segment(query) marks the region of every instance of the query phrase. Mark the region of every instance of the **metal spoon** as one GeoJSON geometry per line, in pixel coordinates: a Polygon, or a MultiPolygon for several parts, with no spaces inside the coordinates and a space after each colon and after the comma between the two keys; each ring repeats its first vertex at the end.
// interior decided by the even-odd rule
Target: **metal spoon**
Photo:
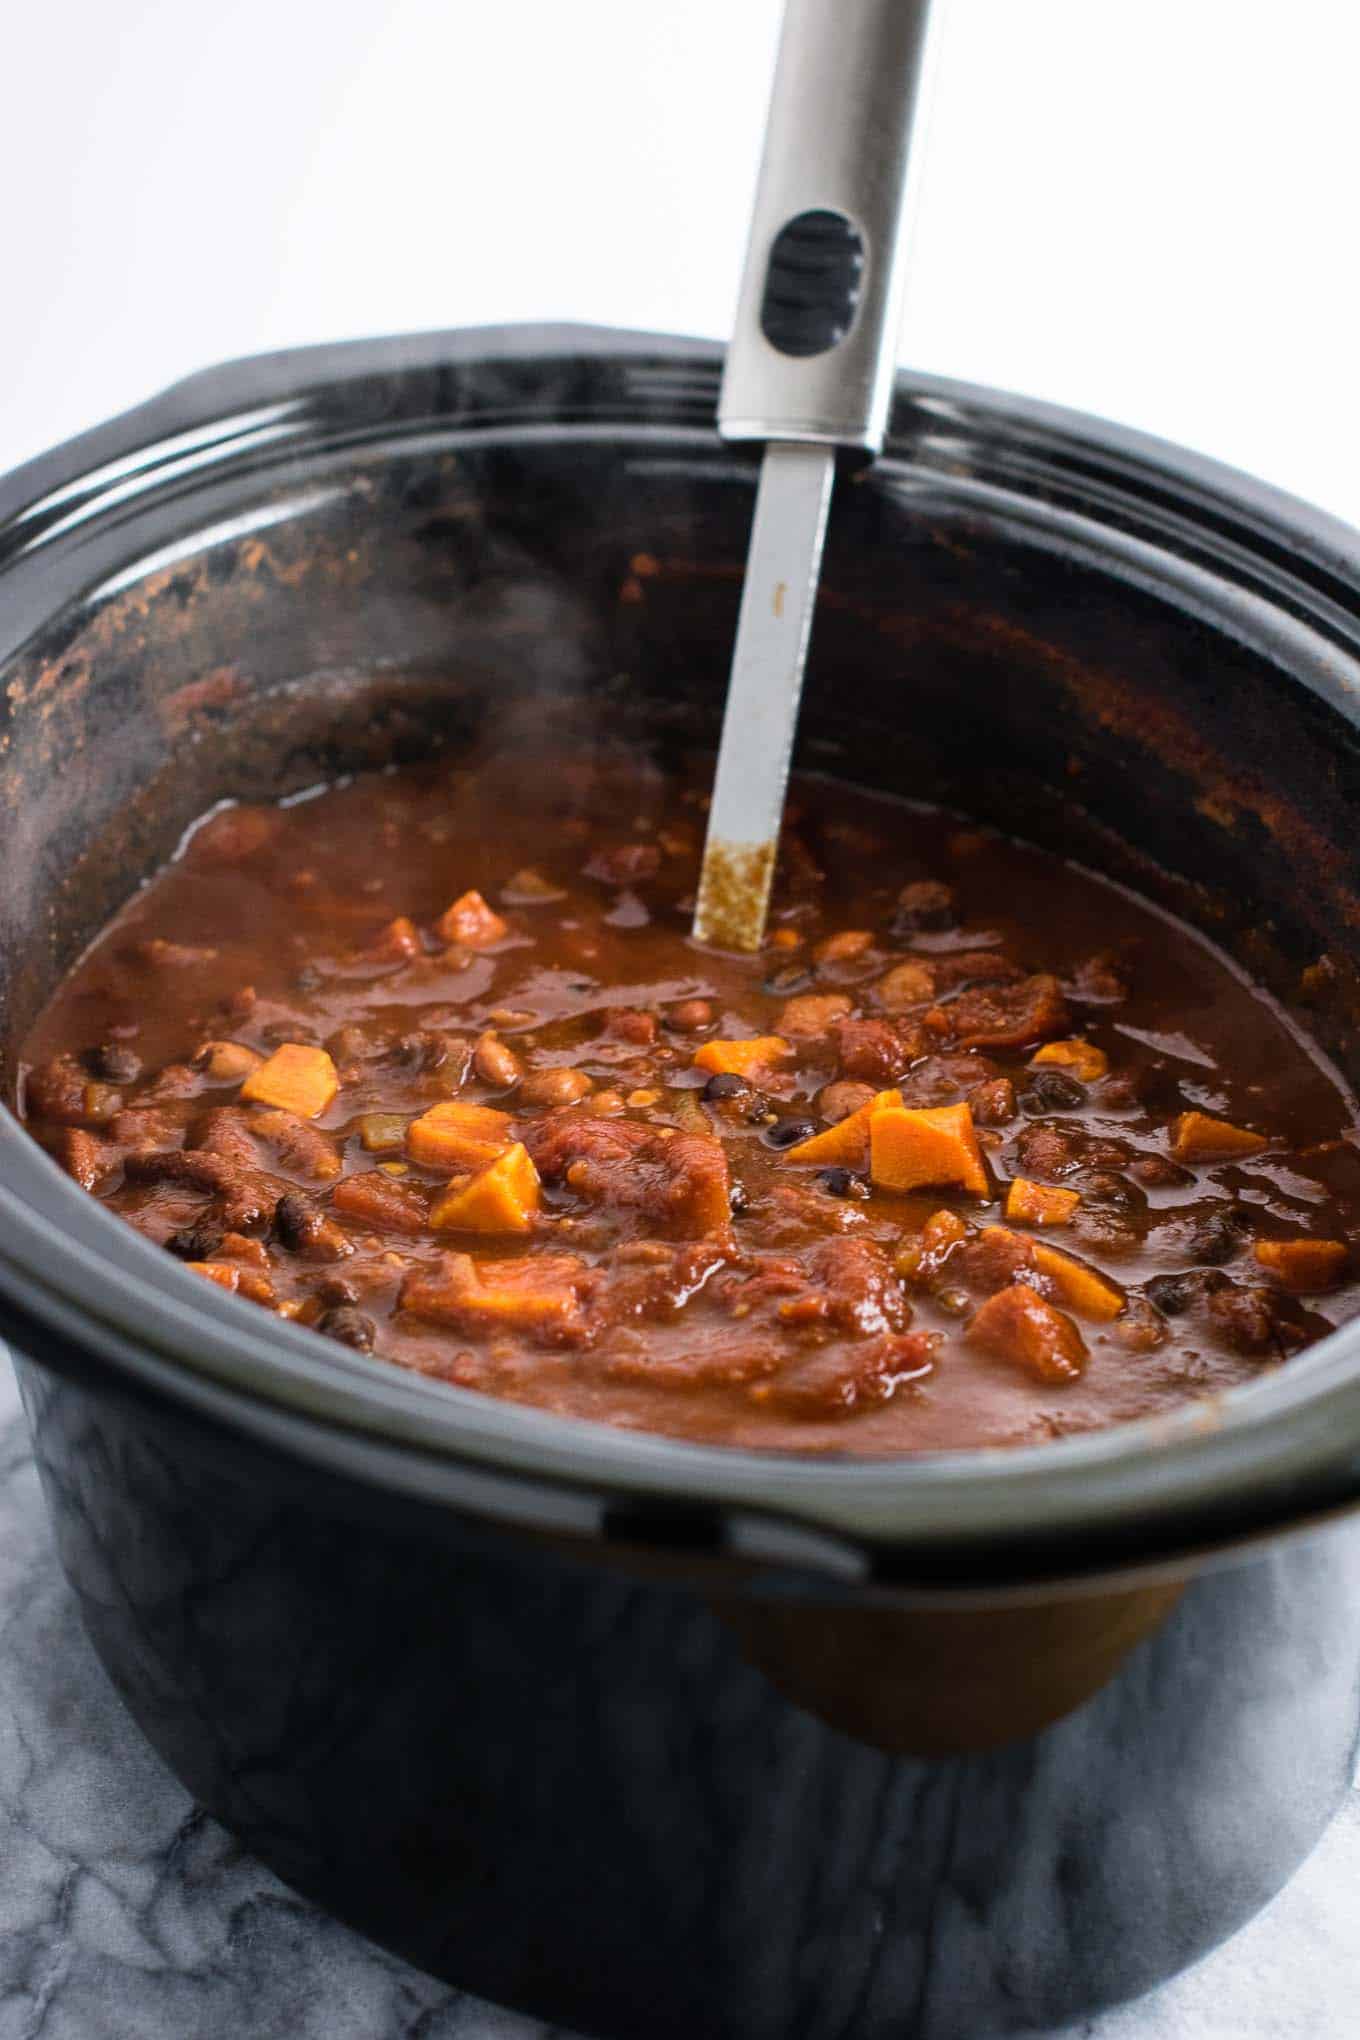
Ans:
{"type": "Polygon", "coordinates": [[[895,365],[914,151],[929,67],[931,0],[786,0],[743,283],[721,391],[718,421],[724,439],[767,441],[757,498],[694,923],[695,939],[720,948],[755,952],[763,941],[838,448],[871,456],[882,447],[895,365]]]}

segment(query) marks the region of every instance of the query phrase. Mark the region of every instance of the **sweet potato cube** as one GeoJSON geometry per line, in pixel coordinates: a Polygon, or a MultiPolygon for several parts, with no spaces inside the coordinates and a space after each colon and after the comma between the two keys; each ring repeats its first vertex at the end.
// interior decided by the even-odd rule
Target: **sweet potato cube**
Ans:
{"type": "Polygon", "coordinates": [[[1073,1190],[1039,1184],[1018,1176],[1009,1184],[1004,1209],[1005,1217],[1011,1222],[1039,1226],[1063,1224],[1068,1221],[1081,1202],[1080,1193],[1073,1190]]]}
{"type": "Polygon", "coordinates": [[[1281,1240],[1259,1240],[1254,1247],[1254,1258],[1287,1288],[1301,1293],[1322,1290],[1332,1287],[1340,1280],[1349,1258],[1348,1248],[1342,1241],[1300,1238],[1281,1240]]]}
{"type": "Polygon", "coordinates": [[[406,1146],[412,1159],[424,1165],[449,1171],[479,1169],[496,1159],[510,1144],[511,1116],[494,1108],[458,1100],[440,1101],[410,1123],[406,1130],[406,1146]]]}
{"type": "Polygon", "coordinates": [[[247,1266],[221,1261],[201,1261],[185,1263],[189,1269],[217,1285],[257,1303],[271,1305],[275,1302],[274,1291],[266,1276],[247,1266]]]}
{"type": "Polygon", "coordinates": [[[901,1093],[895,1089],[878,1093],[866,1104],[836,1123],[786,1151],[786,1159],[793,1162],[820,1166],[837,1165],[863,1171],[869,1164],[871,1117],[879,1110],[902,1105],[901,1093]]]}
{"type": "Polygon", "coordinates": [[[1175,1123],[1172,1152],[1179,1161],[1224,1160],[1254,1155],[1269,1145],[1265,1136],[1194,1110],[1181,1114],[1175,1123]]]}
{"type": "Polygon", "coordinates": [[[931,1215],[917,1238],[905,1241],[898,1249],[893,1261],[897,1272],[909,1281],[927,1282],[938,1276],[949,1254],[968,1237],[968,1227],[958,1215],[945,1208],[931,1215]]]}
{"type": "Polygon", "coordinates": [[[399,962],[422,956],[423,948],[417,928],[408,916],[397,916],[384,927],[369,946],[367,954],[376,960],[399,962]]]}
{"type": "Polygon", "coordinates": [[[1126,1306],[1126,1300],[1118,1288],[1083,1262],[1046,1244],[1034,1242],[1032,1248],[1035,1265],[1053,1284],[1063,1302],[1079,1315],[1098,1321],[1108,1321],[1120,1315],[1126,1306]]]}
{"type": "Polygon", "coordinates": [[[439,1231],[459,1229],[487,1233],[527,1233],[541,1205],[540,1178],[522,1143],[515,1143],[470,1178],[455,1180],[431,1211],[430,1224],[439,1231]]]}
{"type": "Polygon", "coordinates": [[[256,1268],[268,1269],[270,1265],[269,1252],[261,1239],[227,1231],[216,1250],[215,1259],[235,1263],[243,1263],[256,1268]]]}
{"type": "Polygon", "coordinates": [[[927,1252],[941,1253],[965,1240],[968,1235],[968,1227],[962,1218],[948,1209],[940,1209],[931,1215],[923,1228],[921,1238],[927,1252]]]}
{"type": "Polygon", "coordinates": [[[918,1110],[888,1105],[872,1112],[870,1122],[870,1172],[873,1183],[888,1190],[907,1191],[920,1187],[956,1184],[973,1194],[986,1195],[989,1185],[967,1104],[918,1110]]]}
{"type": "Polygon", "coordinates": [[[794,1053],[789,1042],[780,1036],[765,1036],[748,1039],[732,1040],[715,1039],[703,1044],[694,1055],[694,1066],[715,1074],[734,1074],[744,1077],[756,1076],[775,1062],[794,1053]]]}
{"type": "Polygon", "coordinates": [[[488,949],[506,938],[509,932],[509,924],[492,909],[477,890],[469,890],[455,900],[436,923],[436,929],[442,940],[473,949],[488,949]]]}
{"type": "Polygon", "coordinates": [[[190,1261],[185,1264],[188,1270],[197,1274],[223,1288],[233,1292],[237,1289],[240,1273],[240,1266],[210,1261],[190,1261]]]}
{"type": "Polygon", "coordinates": [[[395,1153],[404,1148],[408,1121],[403,1115],[388,1113],[369,1113],[361,1116],[358,1122],[358,1130],[363,1148],[368,1152],[395,1153]]]}
{"type": "Polygon", "coordinates": [[[1091,1083],[1107,1074],[1109,1066],[1108,1058],[1102,1050],[1081,1038],[1073,1037],[1047,1043],[1036,1051],[1030,1062],[1035,1065],[1058,1065],[1070,1071],[1073,1076],[1083,1083],[1091,1083]]]}
{"type": "Polygon", "coordinates": [[[1087,1351],[1080,1332],[1073,1320],[1025,1284],[1016,1283],[995,1293],[979,1309],[970,1322],[967,1335],[971,1343],[1021,1367],[1044,1383],[1062,1383],[1077,1380],[1085,1367],[1087,1351]]]}
{"type": "Polygon", "coordinates": [[[318,1117],[331,1104],[339,1088],[337,1071],[330,1055],[323,1049],[286,1042],[247,1077],[239,1093],[240,1099],[286,1110],[307,1119],[318,1117]]]}

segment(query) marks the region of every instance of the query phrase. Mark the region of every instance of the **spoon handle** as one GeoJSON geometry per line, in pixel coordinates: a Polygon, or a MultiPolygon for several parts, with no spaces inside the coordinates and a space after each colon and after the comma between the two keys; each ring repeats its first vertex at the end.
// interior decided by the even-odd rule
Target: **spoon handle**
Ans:
{"type": "Polygon", "coordinates": [[[737,315],[720,396],[719,429],[728,440],[792,440],[878,451],[884,438],[894,374],[914,165],[932,61],[931,0],[787,0],[737,315]]]}

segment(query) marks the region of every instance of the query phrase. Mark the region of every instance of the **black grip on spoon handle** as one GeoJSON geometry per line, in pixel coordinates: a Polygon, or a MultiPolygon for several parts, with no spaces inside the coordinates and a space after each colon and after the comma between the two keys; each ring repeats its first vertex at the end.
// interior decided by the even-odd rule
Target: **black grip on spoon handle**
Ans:
{"type": "Polygon", "coordinates": [[[727,358],[719,407],[719,428],[725,439],[789,440],[878,451],[885,433],[895,365],[909,215],[933,50],[932,22],[939,0],[787,0],[735,329],[727,358]]]}

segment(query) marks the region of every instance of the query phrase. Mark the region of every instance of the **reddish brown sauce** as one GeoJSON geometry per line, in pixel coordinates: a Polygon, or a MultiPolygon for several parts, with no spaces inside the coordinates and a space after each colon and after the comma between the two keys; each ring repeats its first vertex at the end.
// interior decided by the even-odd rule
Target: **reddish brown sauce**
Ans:
{"type": "Polygon", "coordinates": [[[341,785],[278,808],[227,808],[207,818],[74,969],[27,1042],[21,1106],[30,1129],[102,1202],[209,1279],[345,1342],[456,1386],[620,1425],[783,1450],[895,1453],[1032,1441],[1150,1414],[1255,1378],[1352,1313],[1360,1167],[1346,1092],[1282,1015],[1197,936],[1093,875],[929,809],[814,780],[795,791],[766,951],[755,960],[703,952],[688,939],[703,824],[703,786],[608,756],[405,770],[341,785]]]}

